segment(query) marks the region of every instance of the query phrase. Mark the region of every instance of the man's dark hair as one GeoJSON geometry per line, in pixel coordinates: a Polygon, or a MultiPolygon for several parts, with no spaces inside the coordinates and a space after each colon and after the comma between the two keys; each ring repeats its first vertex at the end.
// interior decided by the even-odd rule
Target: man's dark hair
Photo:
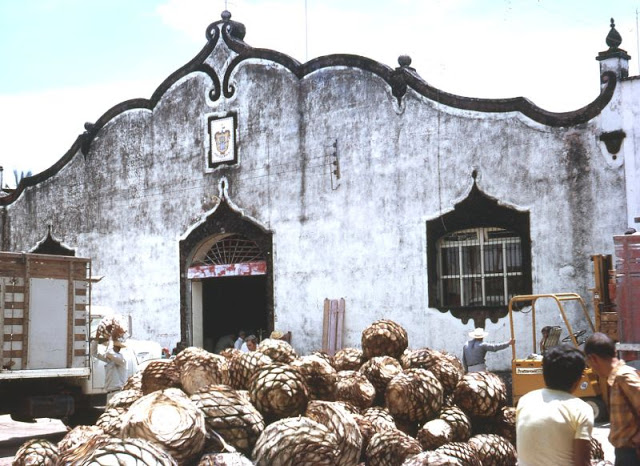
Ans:
{"type": "Polygon", "coordinates": [[[608,335],[598,332],[592,335],[586,340],[584,348],[585,354],[589,355],[593,354],[605,358],[614,358],[616,354],[615,342],[608,335]]]}
{"type": "Polygon", "coordinates": [[[560,390],[570,392],[574,385],[581,377],[586,365],[584,354],[576,348],[567,344],[562,344],[549,349],[545,354],[543,358],[543,375],[546,386],[551,389],[560,390]]]}

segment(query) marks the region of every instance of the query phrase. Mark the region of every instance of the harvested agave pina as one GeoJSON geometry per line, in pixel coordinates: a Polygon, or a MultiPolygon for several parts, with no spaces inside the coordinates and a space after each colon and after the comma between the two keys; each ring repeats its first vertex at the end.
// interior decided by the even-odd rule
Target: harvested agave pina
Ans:
{"type": "Polygon", "coordinates": [[[96,426],[79,425],[70,430],[58,443],[57,446],[61,455],[70,450],[73,450],[86,443],[92,438],[98,435],[104,435],[104,431],[100,427],[96,426]]]}
{"type": "Polygon", "coordinates": [[[299,416],[279,420],[267,426],[258,440],[253,452],[253,458],[257,466],[337,466],[340,453],[338,449],[336,436],[323,425],[306,417],[299,416]]]}
{"type": "Polygon", "coordinates": [[[224,385],[211,385],[193,394],[190,398],[204,414],[207,429],[220,435],[224,440],[243,453],[250,454],[257,439],[264,429],[265,425],[263,417],[251,403],[249,399],[238,391],[224,385]]]}
{"type": "Polygon", "coordinates": [[[202,353],[197,353],[185,361],[178,367],[181,385],[183,389],[187,394],[192,395],[200,389],[212,384],[229,384],[229,373],[228,360],[222,356],[202,350],[202,353]]]}
{"type": "Polygon", "coordinates": [[[377,399],[383,402],[386,388],[392,378],[402,372],[402,367],[399,361],[389,356],[378,356],[370,359],[361,366],[359,371],[365,375],[375,388],[377,399]]]}
{"type": "Polygon", "coordinates": [[[393,416],[408,421],[422,423],[436,416],[442,406],[443,400],[443,389],[441,384],[431,371],[423,369],[407,369],[406,371],[395,376],[388,384],[385,397],[387,407],[393,416]]]}
{"type": "Polygon", "coordinates": [[[115,438],[110,438],[97,444],[73,465],[82,466],[113,466],[117,465],[136,466],[178,466],[176,462],[169,453],[153,442],[137,438],[127,438],[123,439],[115,438]]]}
{"type": "Polygon", "coordinates": [[[194,404],[184,392],[175,388],[154,392],[141,398],[132,404],[122,423],[122,437],[141,438],[156,443],[166,450],[180,464],[185,464],[201,453],[204,446],[206,437],[205,420],[203,412],[194,404]]]}
{"type": "Polygon", "coordinates": [[[472,372],[466,374],[459,382],[453,394],[455,404],[457,405],[470,416],[476,416],[487,417],[494,416],[506,400],[506,388],[504,382],[495,374],[488,372],[472,372]]]}
{"type": "Polygon", "coordinates": [[[452,442],[441,446],[434,451],[438,452],[457,459],[462,465],[475,466],[483,466],[477,454],[476,449],[466,442],[452,442]]]}
{"type": "Polygon", "coordinates": [[[515,448],[511,443],[501,436],[494,434],[480,434],[471,438],[468,443],[475,449],[482,466],[510,466],[516,463],[517,455],[515,448]]]}
{"type": "Polygon", "coordinates": [[[310,355],[299,358],[290,364],[299,370],[303,377],[309,390],[309,395],[310,399],[318,400],[333,401],[335,398],[335,386],[337,378],[337,373],[335,369],[326,359],[316,355],[310,355]]]}
{"type": "Polygon", "coordinates": [[[332,360],[332,363],[337,372],[349,370],[359,370],[364,361],[363,352],[362,350],[357,348],[348,347],[338,350],[335,354],[332,360]]]}
{"type": "Polygon", "coordinates": [[[259,343],[256,351],[260,352],[270,357],[275,362],[289,364],[297,358],[297,354],[293,348],[289,343],[282,340],[267,338],[259,343]]]}
{"type": "Polygon", "coordinates": [[[308,417],[325,426],[336,436],[339,453],[339,457],[336,464],[338,466],[355,466],[358,462],[360,457],[363,444],[363,439],[358,425],[353,416],[344,408],[342,404],[337,402],[311,401],[308,405],[305,414],[308,417]]]}
{"type": "Polygon", "coordinates": [[[377,320],[363,330],[361,337],[363,355],[366,360],[376,356],[390,356],[397,359],[401,357],[408,346],[408,338],[406,330],[401,326],[395,322],[390,320],[377,320]]]}
{"type": "Polygon", "coordinates": [[[252,402],[268,422],[282,418],[296,416],[304,413],[308,402],[308,391],[303,377],[297,369],[289,365],[280,363],[274,363],[259,367],[252,378],[249,389],[249,394],[252,402]]]}
{"type": "Polygon", "coordinates": [[[45,439],[33,439],[26,442],[19,448],[14,457],[12,465],[19,466],[34,466],[38,465],[49,466],[55,466],[58,464],[59,456],[58,446],[45,439]]]}
{"type": "Polygon", "coordinates": [[[365,453],[367,466],[384,466],[401,465],[408,457],[421,453],[422,449],[418,441],[411,437],[396,429],[387,429],[379,432],[373,435],[370,440],[365,453]]]}
{"type": "Polygon", "coordinates": [[[359,409],[365,409],[372,406],[376,394],[374,386],[369,381],[364,374],[357,371],[340,371],[337,376],[335,396],[337,401],[341,401],[349,403],[359,409]]]}

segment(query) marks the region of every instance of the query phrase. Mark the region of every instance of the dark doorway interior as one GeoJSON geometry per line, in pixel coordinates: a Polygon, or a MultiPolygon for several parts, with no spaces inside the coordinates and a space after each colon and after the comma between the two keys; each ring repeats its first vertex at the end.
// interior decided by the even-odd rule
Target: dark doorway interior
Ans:
{"type": "Polygon", "coordinates": [[[241,329],[246,331],[247,335],[254,334],[260,338],[267,332],[267,300],[266,293],[267,279],[265,274],[255,276],[227,277],[208,278],[203,280],[203,336],[204,348],[212,352],[217,341],[221,336],[235,333],[241,329]]]}

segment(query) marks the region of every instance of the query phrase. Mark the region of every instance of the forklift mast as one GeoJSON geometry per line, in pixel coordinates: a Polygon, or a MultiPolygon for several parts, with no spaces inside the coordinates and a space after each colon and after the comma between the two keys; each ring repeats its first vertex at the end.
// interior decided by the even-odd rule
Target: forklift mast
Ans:
{"type": "Polygon", "coordinates": [[[593,263],[594,282],[594,286],[591,290],[593,294],[593,304],[595,315],[595,330],[606,334],[611,338],[618,342],[618,314],[615,302],[616,288],[616,272],[613,266],[611,255],[592,255],[591,259],[593,263]]]}

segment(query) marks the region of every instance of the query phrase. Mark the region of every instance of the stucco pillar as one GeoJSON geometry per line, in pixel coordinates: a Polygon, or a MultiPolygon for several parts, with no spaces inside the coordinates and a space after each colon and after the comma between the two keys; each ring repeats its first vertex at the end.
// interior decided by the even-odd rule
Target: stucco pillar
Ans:
{"type": "MultiPolygon", "coordinates": [[[[625,50],[618,48],[622,41],[622,39],[615,27],[614,19],[612,17],[611,22],[611,28],[606,38],[606,43],[609,47],[607,51],[600,52],[596,58],[600,63],[600,75],[607,71],[613,71],[619,80],[628,77],[629,61],[631,57],[629,56],[625,50]]],[[[606,84],[601,83],[601,87],[606,84]]]]}
{"type": "MultiPolygon", "coordinates": [[[[618,83],[614,94],[610,102],[600,115],[600,144],[607,147],[603,151],[609,163],[613,166],[624,163],[626,186],[626,226],[635,226],[635,220],[640,214],[640,191],[638,187],[640,183],[640,159],[636,154],[635,148],[636,144],[634,117],[633,112],[629,112],[631,96],[626,92],[623,80],[628,77],[630,57],[625,50],[619,48],[623,39],[615,28],[615,24],[612,17],[609,33],[606,38],[606,43],[609,47],[607,51],[600,52],[596,58],[600,63],[600,76],[609,71],[615,73],[618,83]]],[[[601,81],[601,88],[609,84],[601,81]]]]}

